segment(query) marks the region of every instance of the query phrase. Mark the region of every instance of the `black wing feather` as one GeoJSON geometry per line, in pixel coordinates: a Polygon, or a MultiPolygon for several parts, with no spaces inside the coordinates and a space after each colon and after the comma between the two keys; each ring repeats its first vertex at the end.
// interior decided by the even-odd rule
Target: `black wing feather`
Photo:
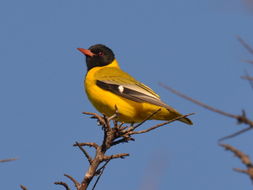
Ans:
{"type": "Polygon", "coordinates": [[[96,81],[96,85],[105,90],[107,90],[111,92],[120,96],[136,102],[140,102],[144,103],[144,102],[159,106],[166,108],[172,111],[174,109],[161,101],[160,99],[152,97],[137,91],[131,89],[123,86],[123,85],[114,84],[112,83],[108,83],[98,80],[96,81]],[[121,93],[119,89],[120,86],[124,87],[123,91],[121,93]]]}

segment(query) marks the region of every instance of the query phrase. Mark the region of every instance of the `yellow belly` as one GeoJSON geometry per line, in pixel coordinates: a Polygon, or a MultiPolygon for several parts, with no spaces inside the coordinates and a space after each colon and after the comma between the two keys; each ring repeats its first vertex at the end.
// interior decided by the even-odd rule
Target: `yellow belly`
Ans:
{"type": "MultiPolygon", "coordinates": [[[[88,84],[86,87],[86,92],[90,101],[97,110],[107,116],[112,116],[116,111],[116,106],[119,114],[119,116],[118,120],[121,121],[128,123],[134,123],[143,121],[144,119],[160,108],[160,107],[146,103],[141,103],[132,101],[122,97],[116,95],[108,91],[102,89],[96,86],[91,87],[90,89],[88,84]]],[[[163,108],[160,109],[163,109],[152,118],[153,119],[164,120],[168,120],[168,117],[169,113],[167,109],[163,108]]]]}

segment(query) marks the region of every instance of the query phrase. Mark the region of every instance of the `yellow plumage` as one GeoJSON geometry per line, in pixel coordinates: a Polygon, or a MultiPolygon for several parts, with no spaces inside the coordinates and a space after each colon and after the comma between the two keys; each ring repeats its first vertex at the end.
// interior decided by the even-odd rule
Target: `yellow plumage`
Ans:
{"type": "MultiPolygon", "coordinates": [[[[112,81],[114,80],[122,84],[126,83],[126,81],[131,84],[139,85],[155,97],[159,98],[159,96],[153,92],[150,88],[137,81],[132,77],[128,74],[122,71],[117,62],[114,58],[113,62],[107,65],[98,67],[94,67],[89,70],[85,78],[85,89],[88,97],[91,102],[96,109],[100,112],[108,116],[115,114],[115,106],[116,104],[119,114],[118,120],[128,123],[133,123],[140,122],[156,111],[160,108],[161,110],[151,118],[157,120],[169,120],[181,115],[175,109],[171,108],[170,110],[166,108],[148,103],[144,102],[138,102],[125,98],[107,90],[105,90],[99,87],[96,82],[98,80],[107,81],[112,81]]],[[[180,120],[188,124],[192,124],[188,118],[184,118],[180,120]]]]}
{"type": "MultiPolygon", "coordinates": [[[[111,116],[118,112],[118,116],[117,120],[128,123],[136,123],[142,121],[155,112],[159,110],[159,111],[149,119],[162,120],[170,120],[182,115],[173,108],[161,101],[159,96],[150,88],[135,79],[127,73],[121,70],[115,58],[113,51],[109,48],[101,44],[93,45],[89,49],[77,48],[86,56],[87,72],[85,79],[85,88],[88,98],[97,110],[107,116],[111,116]]],[[[188,124],[192,124],[191,120],[187,118],[182,118],[178,120],[188,124]]]]}

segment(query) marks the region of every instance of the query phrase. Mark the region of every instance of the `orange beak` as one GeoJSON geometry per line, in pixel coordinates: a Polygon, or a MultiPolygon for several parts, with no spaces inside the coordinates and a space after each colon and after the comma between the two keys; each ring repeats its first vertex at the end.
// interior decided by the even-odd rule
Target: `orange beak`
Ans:
{"type": "Polygon", "coordinates": [[[91,57],[95,55],[95,54],[90,51],[91,50],[80,48],[76,48],[81,52],[86,56],[87,56],[91,57]]]}

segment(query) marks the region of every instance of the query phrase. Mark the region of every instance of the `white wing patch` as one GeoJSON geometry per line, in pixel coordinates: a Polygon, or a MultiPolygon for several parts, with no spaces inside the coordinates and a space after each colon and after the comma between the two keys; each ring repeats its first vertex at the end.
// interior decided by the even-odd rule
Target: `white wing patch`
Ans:
{"type": "Polygon", "coordinates": [[[149,92],[152,91],[149,87],[146,86],[141,83],[138,84],[140,85],[132,84],[119,84],[116,82],[108,80],[102,80],[104,81],[100,81],[107,84],[108,85],[117,85],[117,89],[121,94],[126,93],[127,89],[131,89],[132,90],[146,95],[154,98],[160,100],[160,97],[153,92],[154,93],[149,92]],[[148,89],[150,90],[147,90],[148,89]]]}
{"type": "Polygon", "coordinates": [[[124,92],[124,87],[121,85],[120,86],[119,84],[118,89],[121,94],[124,92]]]}

